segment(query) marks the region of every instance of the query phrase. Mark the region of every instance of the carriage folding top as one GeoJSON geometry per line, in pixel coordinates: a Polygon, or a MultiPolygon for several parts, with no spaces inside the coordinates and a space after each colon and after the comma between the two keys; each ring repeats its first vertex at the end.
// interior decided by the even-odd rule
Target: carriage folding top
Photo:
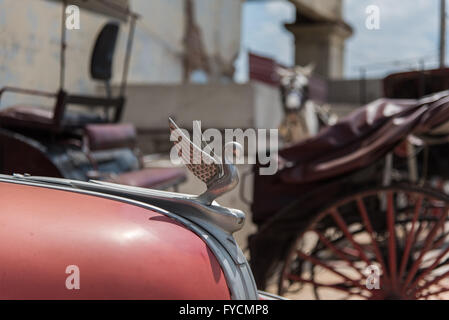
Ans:
{"type": "Polygon", "coordinates": [[[280,173],[281,179],[286,183],[303,184],[323,180],[359,169],[369,165],[389,152],[409,134],[419,135],[432,134],[449,121],[449,90],[418,100],[407,100],[379,99],[347,116],[334,126],[327,128],[315,137],[280,151],[281,158],[294,163],[293,167],[287,168],[280,173]]]}

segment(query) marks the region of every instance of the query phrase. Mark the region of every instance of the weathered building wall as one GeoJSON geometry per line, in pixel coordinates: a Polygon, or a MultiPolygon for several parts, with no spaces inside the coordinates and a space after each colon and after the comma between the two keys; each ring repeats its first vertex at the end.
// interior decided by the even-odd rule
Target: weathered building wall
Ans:
{"type": "MultiPolygon", "coordinates": [[[[0,87],[6,85],[53,91],[59,88],[59,61],[60,29],[62,9],[60,4],[43,0],[0,0],[0,87]]],[[[131,62],[129,83],[181,83],[183,76],[183,42],[185,27],[185,15],[184,0],[131,0],[131,8],[142,15],[137,25],[134,50],[131,62]]],[[[195,15],[202,32],[207,55],[212,62],[217,61],[231,65],[240,48],[241,0],[195,0],[195,15]]],[[[66,88],[73,92],[94,92],[98,85],[90,79],[89,70],[90,54],[98,32],[107,18],[81,10],[81,30],[67,30],[68,49],[67,54],[66,88]]],[[[120,81],[125,44],[128,28],[124,24],[121,29],[120,38],[115,59],[114,72],[114,82],[120,81]]],[[[8,95],[2,100],[1,107],[25,99],[14,95],[8,95]]]]}
{"type": "Polygon", "coordinates": [[[222,84],[217,83],[205,85],[192,84],[184,85],[130,85],[128,106],[124,114],[124,121],[134,123],[139,129],[166,130],[168,116],[175,116],[178,124],[186,128],[191,128],[193,120],[202,120],[205,127],[222,128],[277,128],[282,119],[282,108],[278,89],[261,83],[251,82],[246,84],[238,84],[234,83],[222,84]],[[143,116],[148,113],[148,117],[143,116]]]}
{"type": "Polygon", "coordinates": [[[330,103],[338,103],[340,104],[345,103],[355,105],[361,105],[369,103],[384,96],[382,79],[369,79],[363,80],[345,79],[343,80],[334,80],[328,81],[328,97],[330,103]]]}

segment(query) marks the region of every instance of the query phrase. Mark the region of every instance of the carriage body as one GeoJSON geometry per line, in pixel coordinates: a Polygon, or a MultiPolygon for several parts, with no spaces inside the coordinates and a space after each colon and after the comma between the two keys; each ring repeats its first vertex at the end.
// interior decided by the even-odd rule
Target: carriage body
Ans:
{"type": "MultiPolygon", "coordinates": [[[[446,261],[448,198],[442,191],[432,189],[427,180],[413,179],[408,173],[404,175],[394,167],[396,160],[393,156],[401,146],[410,144],[410,139],[418,139],[442,130],[449,119],[447,91],[417,100],[380,99],[356,111],[332,127],[325,128],[316,136],[280,151],[285,166],[274,176],[255,176],[253,210],[253,219],[260,229],[250,237],[251,262],[258,285],[262,288],[271,287],[280,294],[290,294],[290,298],[326,298],[324,292],[335,291],[344,295],[329,294],[327,298],[410,299],[446,298],[448,284],[441,284],[437,274],[445,273],[446,261]],[[370,276],[370,267],[378,270],[382,289],[372,290],[365,283],[370,276]],[[301,295],[304,290],[310,294],[301,295]]],[[[403,161],[407,171],[412,167],[422,173],[425,167],[416,168],[416,154],[407,152],[403,161]]],[[[440,167],[431,169],[436,173],[442,171],[440,167]]]]}
{"type": "Polygon", "coordinates": [[[66,39],[65,16],[61,17],[62,31],[60,47],[60,78],[59,89],[56,93],[26,88],[6,87],[0,89],[0,98],[12,94],[22,96],[29,96],[37,101],[31,104],[19,104],[5,107],[0,110],[0,172],[5,174],[22,173],[87,181],[91,179],[98,179],[141,187],[164,189],[175,187],[186,180],[185,172],[177,168],[147,168],[137,147],[137,132],[133,125],[120,123],[125,108],[127,80],[135,26],[138,15],[131,11],[127,0],[115,1],[106,0],[102,1],[61,1],[57,0],[63,6],[73,3],[81,8],[113,19],[105,24],[99,31],[93,47],[90,62],[90,75],[92,79],[101,83],[105,92],[94,95],[71,93],[65,88],[66,68],[65,54],[67,47],[66,39]],[[116,93],[111,90],[110,83],[113,76],[113,70],[115,51],[122,22],[129,22],[129,32],[123,66],[122,80],[116,93]],[[40,101],[44,98],[54,100],[54,106],[41,106],[40,101]]]}

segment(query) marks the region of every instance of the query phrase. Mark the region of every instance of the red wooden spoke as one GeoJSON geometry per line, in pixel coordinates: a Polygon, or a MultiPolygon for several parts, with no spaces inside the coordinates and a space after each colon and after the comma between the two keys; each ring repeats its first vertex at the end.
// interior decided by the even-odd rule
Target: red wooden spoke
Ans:
{"type": "Polygon", "coordinates": [[[342,285],[338,284],[325,284],[319,283],[313,280],[307,279],[304,278],[297,275],[291,275],[293,274],[289,275],[288,274],[288,278],[293,281],[301,282],[311,284],[318,287],[327,288],[336,290],[351,294],[352,295],[356,295],[366,299],[368,299],[371,297],[366,296],[361,293],[355,292],[350,292],[351,288],[350,287],[346,288],[342,285]]]}
{"type": "Polygon", "coordinates": [[[359,284],[361,279],[357,280],[352,279],[345,275],[341,273],[317,259],[312,256],[307,255],[298,250],[297,253],[299,257],[305,260],[307,260],[316,265],[318,265],[331,272],[352,283],[356,286],[362,289],[366,289],[363,285],[359,284]]]}
{"type": "MultiPolygon", "coordinates": [[[[423,271],[415,280],[412,284],[411,286],[412,288],[416,288],[420,280],[424,279],[425,276],[431,272],[437,267],[441,260],[449,251],[449,247],[448,247],[440,253],[431,266],[430,266],[423,271]]],[[[445,216],[444,212],[443,215],[445,216]]]]}
{"type": "Polygon", "coordinates": [[[449,271],[446,272],[425,283],[426,284],[420,287],[415,287],[411,292],[411,294],[416,294],[420,293],[428,288],[433,285],[437,285],[440,281],[448,277],[449,277],[449,271]]]}
{"type": "Polygon", "coordinates": [[[419,212],[421,208],[423,200],[423,196],[419,195],[415,205],[414,214],[413,216],[411,228],[409,233],[408,233],[405,247],[400,267],[399,275],[399,279],[402,279],[405,269],[406,265],[408,261],[414,238],[415,229],[415,225],[419,215],[419,212]]]}
{"type": "Polygon", "coordinates": [[[351,243],[356,250],[358,251],[360,256],[365,262],[368,266],[372,263],[371,262],[367,257],[365,253],[358,243],[356,242],[343,219],[339,213],[337,208],[333,208],[330,212],[330,213],[335,221],[346,237],[351,243]]]}
{"type": "Polygon", "coordinates": [[[355,249],[347,247],[343,248],[342,247],[342,252],[348,256],[358,259],[360,259],[359,251],[355,249]]]}
{"type": "Polygon", "coordinates": [[[374,237],[374,231],[368,215],[367,212],[365,205],[363,201],[360,197],[357,197],[357,202],[358,208],[365,226],[370,236],[372,243],[373,248],[377,259],[381,266],[384,272],[384,276],[389,283],[390,280],[388,276],[388,270],[385,263],[376,240],[374,237]]]}
{"type": "Polygon", "coordinates": [[[433,243],[430,250],[436,250],[442,246],[440,245],[443,245],[446,239],[449,234],[449,233],[445,233],[444,226],[445,225],[443,225],[441,234],[438,239],[434,242],[433,243]]]}
{"type": "Polygon", "coordinates": [[[449,288],[444,288],[438,291],[429,293],[425,295],[419,296],[416,297],[419,299],[428,299],[428,298],[433,296],[437,296],[443,293],[449,292],[449,288]]]}
{"type": "Polygon", "coordinates": [[[423,229],[424,229],[424,225],[425,225],[429,224],[425,221],[420,221],[417,229],[415,234],[413,238],[412,247],[414,247],[416,243],[419,239],[419,235],[420,236],[423,229]]]}
{"type": "MultiPolygon", "coordinates": [[[[446,238],[449,234],[449,233],[445,233],[446,224],[444,222],[443,225],[441,227],[441,235],[439,240],[435,241],[432,245],[431,250],[439,248],[444,242],[446,238]]],[[[445,209],[441,208],[439,209],[442,210],[443,210],[442,214],[444,214],[444,211],[445,209]]],[[[447,207],[446,209],[447,210],[447,207]]]]}
{"type": "Polygon", "coordinates": [[[433,240],[438,230],[444,222],[446,217],[446,214],[442,214],[438,221],[433,227],[431,231],[429,233],[426,238],[424,247],[423,247],[418,258],[413,264],[406,278],[402,288],[404,292],[406,290],[410,282],[415,275],[418,270],[422,260],[424,256],[428,251],[430,248],[433,242],[433,240]]]}
{"type": "MultiPolygon", "coordinates": [[[[432,265],[424,270],[415,280],[410,286],[412,288],[417,288],[419,281],[421,281],[427,275],[431,272],[434,271],[435,267],[437,267],[442,258],[449,252],[449,248],[447,248],[437,257],[432,265]]],[[[414,292],[416,289],[413,290],[413,291],[414,292]]]]}
{"type": "Polygon", "coordinates": [[[397,288],[397,275],[396,252],[396,247],[395,224],[395,218],[393,198],[393,193],[388,191],[387,196],[387,224],[389,236],[388,235],[389,241],[389,248],[388,252],[389,258],[389,265],[391,284],[394,290],[397,288]]]}
{"type": "Polygon", "coordinates": [[[338,257],[344,261],[351,267],[355,270],[356,270],[359,275],[363,278],[366,276],[360,271],[360,269],[355,266],[353,262],[348,259],[345,253],[336,247],[322,234],[319,231],[315,230],[314,231],[318,236],[323,244],[335,253],[338,257]]]}

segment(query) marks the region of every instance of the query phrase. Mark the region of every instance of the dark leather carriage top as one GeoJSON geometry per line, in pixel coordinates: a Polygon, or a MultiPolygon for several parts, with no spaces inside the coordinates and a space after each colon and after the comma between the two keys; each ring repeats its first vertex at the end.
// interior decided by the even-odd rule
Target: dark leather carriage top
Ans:
{"type": "Polygon", "coordinates": [[[368,166],[388,153],[408,135],[412,134],[419,135],[428,133],[449,121],[449,90],[418,100],[404,100],[380,99],[352,113],[334,126],[326,128],[316,136],[280,151],[280,156],[286,160],[293,163],[292,167],[284,169],[279,173],[282,181],[286,183],[301,184],[315,182],[336,176],[368,166]]]}

